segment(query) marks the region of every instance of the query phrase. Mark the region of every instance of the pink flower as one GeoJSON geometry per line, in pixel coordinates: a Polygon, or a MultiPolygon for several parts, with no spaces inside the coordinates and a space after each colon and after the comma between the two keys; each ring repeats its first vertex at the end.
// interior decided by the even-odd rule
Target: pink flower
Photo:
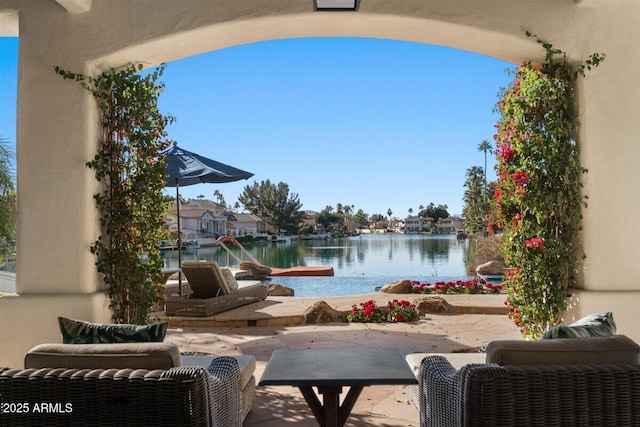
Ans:
{"type": "Polygon", "coordinates": [[[497,157],[501,160],[505,162],[507,162],[515,155],[516,151],[514,148],[513,148],[508,144],[504,143],[503,145],[502,143],[496,153],[497,157]]]}
{"type": "Polygon", "coordinates": [[[519,172],[514,172],[512,176],[515,181],[516,181],[516,185],[517,187],[521,187],[525,185],[529,182],[530,178],[527,172],[517,171],[519,172]]]}
{"type": "Polygon", "coordinates": [[[528,239],[525,244],[527,248],[531,248],[544,249],[544,239],[539,237],[535,237],[528,239]]]}

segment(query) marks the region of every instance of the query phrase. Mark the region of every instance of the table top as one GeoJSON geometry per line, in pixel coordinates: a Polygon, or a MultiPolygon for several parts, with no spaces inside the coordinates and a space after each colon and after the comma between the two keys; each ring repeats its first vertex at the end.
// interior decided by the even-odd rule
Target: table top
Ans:
{"type": "Polygon", "coordinates": [[[393,384],[417,384],[417,379],[408,365],[402,352],[397,348],[315,348],[313,349],[282,349],[274,351],[260,380],[259,385],[321,386],[359,386],[393,384]]]}

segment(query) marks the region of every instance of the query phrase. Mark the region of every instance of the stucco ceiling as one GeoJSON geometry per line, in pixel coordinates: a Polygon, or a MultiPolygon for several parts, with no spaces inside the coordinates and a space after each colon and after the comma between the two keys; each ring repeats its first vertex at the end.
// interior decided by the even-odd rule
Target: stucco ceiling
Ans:
{"type": "Polygon", "coordinates": [[[92,0],[54,0],[58,3],[63,7],[70,13],[76,14],[88,12],[91,8],[92,0]]]}
{"type": "MultiPolygon", "coordinates": [[[[92,4],[92,0],[54,0],[64,8],[70,13],[74,14],[78,14],[88,12],[91,8],[92,4]]],[[[591,7],[596,5],[602,2],[604,0],[574,0],[576,4],[580,6],[591,7]]]]}

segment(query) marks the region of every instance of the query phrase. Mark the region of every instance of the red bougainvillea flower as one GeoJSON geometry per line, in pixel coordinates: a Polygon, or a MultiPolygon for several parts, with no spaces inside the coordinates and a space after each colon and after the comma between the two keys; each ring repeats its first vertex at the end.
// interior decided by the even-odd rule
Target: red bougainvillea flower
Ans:
{"type": "Polygon", "coordinates": [[[528,239],[526,242],[526,246],[527,248],[531,248],[544,249],[544,239],[539,237],[535,237],[528,239]]]}
{"type": "Polygon", "coordinates": [[[504,143],[506,144],[501,144],[497,151],[496,152],[496,156],[501,160],[504,162],[508,162],[515,154],[516,150],[510,146],[511,145],[504,143]]]}
{"type": "Polygon", "coordinates": [[[528,173],[520,171],[516,172],[514,172],[512,176],[513,178],[516,182],[517,187],[521,187],[525,185],[529,182],[530,178],[528,174],[528,173]]]}
{"type": "Polygon", "coordinates": [[[405,321],[405,317],[400,313],[396,313],[394,317],[394,320],[397,322],[403,322],[405,321]]]}

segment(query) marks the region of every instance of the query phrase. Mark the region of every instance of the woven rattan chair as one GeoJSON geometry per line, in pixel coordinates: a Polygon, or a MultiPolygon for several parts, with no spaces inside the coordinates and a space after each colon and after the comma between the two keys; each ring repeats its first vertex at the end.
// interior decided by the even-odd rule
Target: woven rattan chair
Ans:
{"type": "Polygon", "coordinates": [[[268,292],[267,287],[259,281],[238,281],[238,289],[231,289],[216,261],[192,261],[182,263],[182,271],[187,279],[188,283],[185,288],[191,290],[191,294],[176,296],[167,296],[166,301],[166,315],[206,317],[241,306],[266,299],[268,292]]]}
{"type": "Polygon", "coordinates": [[[179,367],[166,370],[120,369],[75,369],[63,368],[17,369],[0,368],[0,393],[3,409],[0,413],[0,425],[5,426],[174,426],[221,426],[238,427],[242,425],[242,399],[240,387],[238,360],[228,357],[217,357],[207,370],[201,367],[179,367]]]}
{"type": "Polygon", "coordinates": [[[640,365],[624,364],[559,365],[536,365],[502,366],[495,364],[472,364],[464,366],[458,372],[443,356],[428,356],[422,360],[419,382],[420,392],[420,418],[422,427],[477,426],[640,426],[640,365]]]}

